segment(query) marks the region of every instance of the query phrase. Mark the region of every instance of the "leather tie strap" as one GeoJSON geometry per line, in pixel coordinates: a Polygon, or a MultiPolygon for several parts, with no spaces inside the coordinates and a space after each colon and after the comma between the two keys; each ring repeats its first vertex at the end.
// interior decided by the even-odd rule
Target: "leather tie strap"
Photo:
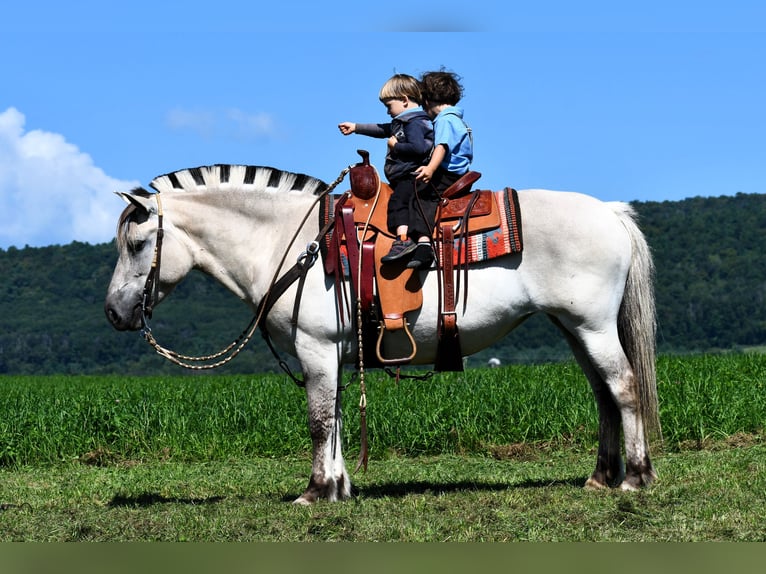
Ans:
{"type": "Polygon", "coordinates": [[[454,255],[454,232],[451,224],[440,225],[441,233],[442,255],[441,267],[443,290],[443,301],[439,316],[439,335],[436,360],[434,366],[437,371],[462,371],[462,355],[456,319],[455,302],[454,271],[453,259],[454,255]]]}

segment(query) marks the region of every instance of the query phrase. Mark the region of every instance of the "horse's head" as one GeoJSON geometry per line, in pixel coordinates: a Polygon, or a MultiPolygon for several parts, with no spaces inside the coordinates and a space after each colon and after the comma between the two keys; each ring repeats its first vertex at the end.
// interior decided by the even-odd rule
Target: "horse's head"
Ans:
{"type": "Polygon", "coordinates": [[[119,219],[116,239],[119,255],[108,290],[105,302],[105,314],[116,330],[137,330],[142,328],[144,314],[163,300],[191,269],[191,258],[183,245],[179,242],[174,228],[166,219],[160,231],[160,209],[157,194],[151,194],[140,187],[129,193],[118,193],[128,204],[119,219]],[[153,266],[155,251],[159,252],[159,265],[154,266],[153,279],[154,285],[146,284],[153,266]],[[158,238],[161,234],[162,238],[158,251],[158,238]]]}
{"type": "Polygon", "coordinates": [[[290,216],[300,217],[316,203],[316,195],[328,189],[327,184],[313,177],[260,166],[218,164],[181,170],[156,177],[150,184],[157,194],[138,188],[130,192],[118,194],[129,204],[120,217],[117,232],[118,259],[107,293],[105,311],[110,322],[117,330],[136,330],[142,328],[144,319],[194,267],[210,275],[241,298],[256,305],[255,294],[267,286],[257,284],[271,278],[273,271],[259,275],[253,271],[277,255],[264,248],[264,238],[276,238],[273,244],[279,247],[288,245],[294,237],[281,237],[302,228],[300,222],[289,220],[290,216]],[[159,265],[152,265],[155,251],[159,254],[159,265]],[[157,250],[158,236],[162,238],[157,250]]]}

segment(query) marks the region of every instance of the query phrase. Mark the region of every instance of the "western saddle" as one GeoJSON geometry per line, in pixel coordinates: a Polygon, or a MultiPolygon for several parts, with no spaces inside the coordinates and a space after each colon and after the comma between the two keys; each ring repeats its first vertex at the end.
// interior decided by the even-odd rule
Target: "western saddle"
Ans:
{"type": "MultiPolygon", "coordinates": [[[[349,171],[351,189],[340,197],[335,205],[335,226],[325,262],[326,273],[334,275],[339,304],[343,321],[344,292],[340,285],[344,275],[349,276],[352,291],[360,310],[365,366],[405,365],[415,357],[417,348],[406,319],[406,313],[420,308],[422,304],[421,276],[417,270],[407,268],[404,262],[381,263],[381,257],[388,252],[395,238],[387,229],[387,205],[393,190],[381,181],[365,150],[357,150],[363,160],[349,171]],[[400,357],[385,357],[383,350],[385,334],[401,331],[409,342],[410,352],[400,357]]],[[[500,225],[499,211],[491,191],[470,191],[482,174],[470,170],[443,193],[436,217],[433,241],[439,284],[438,344],[434,370],[439,371],[463,371],[463,366],[457,318],[456,299],[461,280],[459,271],[463,270],[463,298],[467,297],[467,256],[465,252],[468,234],[500,225]]]]}

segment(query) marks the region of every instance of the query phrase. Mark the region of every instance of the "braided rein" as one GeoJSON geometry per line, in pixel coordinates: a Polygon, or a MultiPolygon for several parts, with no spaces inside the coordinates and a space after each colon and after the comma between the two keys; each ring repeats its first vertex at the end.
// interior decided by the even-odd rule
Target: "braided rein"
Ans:
{"type": "MultiPolygon", "coordinates": [[[[152,334],[149,322],[158,299],[162,244],[164,235],[163,222],[163,211],[159,191],[156,195],[158,207],[158,227],[152,263],[143,291],[141,306],[142,335],[157,353],[176,365],[192,370],[208,370],[220,367],[228,363],[242,351],[251,340],[256,330],[268,312],[269,306],[261,304],[248,325],[237,338],[224,348],[213,354],[202,356],[191,356],[180,354],[161,345],[152,334]]],[[[272,304],[277,299],[272,297],[272,291],[289,252],[317,203],[334,190],[350,171],[352,166],[348,166],[340,172],[339,176],[318,195],[303,218],[288,245],[261,302],[271,300],[272,304]]],[[[311,267],[318,257],[318,240],[328,231],[326,227],[298,258],[296,265],[305,272],[311,267]]]]}

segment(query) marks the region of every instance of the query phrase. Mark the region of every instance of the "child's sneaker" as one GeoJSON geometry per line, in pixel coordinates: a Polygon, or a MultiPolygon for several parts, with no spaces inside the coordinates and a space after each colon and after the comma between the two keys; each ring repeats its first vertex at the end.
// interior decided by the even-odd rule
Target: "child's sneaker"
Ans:
{"type": "Polygon", "coordinates": [[[405,240],[396,239],[393,243],[389,253],[381,258],[381,262],[386,263],[398,260],[413,252],[417,246],[415,242],[408,238],[405,240]]]}
{"type": "Polygon", "coordinates": [[[434,257],[432,248],[430,244],[418,244],[411,260],[406,265],[407,268],[421,269],[429,269],[434,261],[434,257]]]}

